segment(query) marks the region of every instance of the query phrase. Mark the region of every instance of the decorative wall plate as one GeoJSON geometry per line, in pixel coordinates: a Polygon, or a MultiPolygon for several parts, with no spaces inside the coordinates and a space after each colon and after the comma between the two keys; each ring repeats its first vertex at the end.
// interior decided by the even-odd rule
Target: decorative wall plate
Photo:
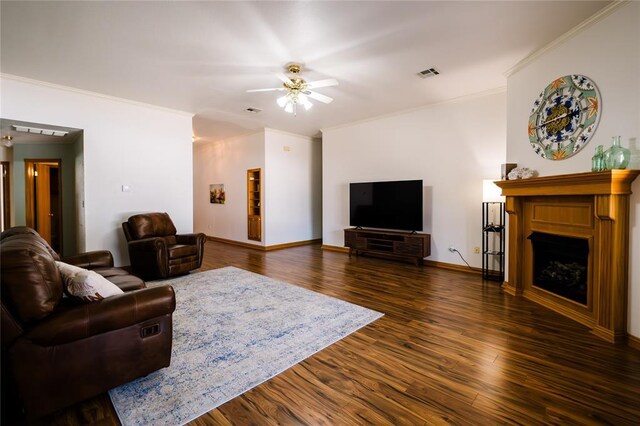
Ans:
{"type": "Polygon", "coordinates": [[[559,160],[571,157],[586,145],[595,132],[600,116],[601,98],[596,86],[590,79],[582,75],[566,75],[555,80],[548,85],[535,101],[528,122],[528,134],[530,143],[535,152],[542,157],[552,160],[559,160]]]}

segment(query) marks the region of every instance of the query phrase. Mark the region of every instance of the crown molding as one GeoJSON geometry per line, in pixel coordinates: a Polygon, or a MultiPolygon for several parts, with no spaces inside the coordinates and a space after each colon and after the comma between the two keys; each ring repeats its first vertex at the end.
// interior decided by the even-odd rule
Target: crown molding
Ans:
{"type": "Polygon", "coordinates": [[[596,23],[597,23],[621,7],[628,5],[632,1],[628,0],[614,0],[614,2],[604,8],[557,38],[551,42],[530,54],[515,65],[503,73],[505,77],[509,77],[549,51],[560,45],[579,34],[596,23]]]}
{"type": "Polygon", "coordinates": [[[190,112],[178,110],[141,102],[131,100],[112,96],[104,94],[71,87],[47,82],[19,76],[5,73],[0,73],[0,78],[50,88],[68,92],[90,96],[112,101],[125,103],[141,107],[154,109],[162,111],[187,116],[192,117],[196,114],[190,112]]]}
{"type": "Polygon", "coordinates": [[[492,95],[507,92],[507,86],[500,86],[500,87],[458,97],[417,107],[371,117],[356,121],[337,125],[321,129],[320,132],[323,133],[328,130],[334,130],[361,124],[373,121],[390,118],[423,110],[427,110],[446,105],[460,103],[492,95]]]}
{"type": "Polygon", "coordinates": [[[237,139],[244,138],[259,134],[264,134],[266,128],[261,128],[256,130],[250,130],[244,133],[239,134],[217,139],[208,139],[204,137],[200,137],[196,139],[193,143],[194,146],[200,146],[204,145],[231,142],[237,139]]]}
{"type": "Polygon", "coordinates": [[[306,139],[310,141],[314,139],[312,136],[302,135],[290,132],[272,128],[266,127],[264,127],[264,131],[267,132],[271,132],[280,134],[288,136],[296,137],[306,139]]]}

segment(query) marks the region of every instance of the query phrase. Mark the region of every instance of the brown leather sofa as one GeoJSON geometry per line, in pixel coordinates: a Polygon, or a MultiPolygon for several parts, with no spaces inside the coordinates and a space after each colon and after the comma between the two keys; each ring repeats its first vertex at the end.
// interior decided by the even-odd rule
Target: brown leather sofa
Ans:
{"type": "Polygon", "coordinates": [[[81,303],[63,296],[63,284],[56,262],[60,258],[34,230],[26,227],[15,227],[0,234],[1,276],[1,310],[2,374],[3,396],[16,394],[28,419],[39,417],[98,394],[169,365],[172,345],[172,314],[175,308],[175,295],[171,286],[146,287],[143,281],[119,268],[114,268],[111,253],[107,251],[90,252],[62,259],[63,262],[94,270],[121,288],[124,293],[91,303],[81,303]]]}
{"type": "Polygon", "coordinates": [[[149,280],[185,274],[192,270],[200,268],[203,259],[204,245],[206,237],[203,233],[182,234],[178,235],[175,226],[167,213],[148,213],[131,216],[127,222],[121,223],[127,240],[132,273],[144,279],[149,280]]]}

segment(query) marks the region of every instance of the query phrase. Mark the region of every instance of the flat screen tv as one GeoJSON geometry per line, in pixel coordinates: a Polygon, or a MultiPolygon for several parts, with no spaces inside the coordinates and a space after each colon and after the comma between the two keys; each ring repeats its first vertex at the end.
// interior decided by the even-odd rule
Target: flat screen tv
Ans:
{"type": "Polygon", "coordinates": [[[423,231],[423,184],[422,180],[408,180],[404,181],[397,181],[350,183],[350,226],[412,231],[423,231]]]}

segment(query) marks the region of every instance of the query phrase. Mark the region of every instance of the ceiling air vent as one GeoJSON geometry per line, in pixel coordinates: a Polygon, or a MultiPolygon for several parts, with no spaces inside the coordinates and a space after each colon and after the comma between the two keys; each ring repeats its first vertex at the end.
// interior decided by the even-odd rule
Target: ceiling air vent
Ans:
{"type": "Polygon", "coordinates": [[[416,74],[422,78],[426,78],[436,76],[440,74],[440,72],[435,68],[431,68],[420,71],[416,74]]]}
{"type": "Polygon", "coordinates": [[[257,108],[251,107],[248,108],[244,110],[247,112],[256,114],[262,112],[262,110],[257,108]]]}
{"type": "Polygon", "coordinates": [[[17,125],[11,125],[15,131],[29,133],[46,135],[47,136],[56,136],[61,137],[65,136],[70,132],[59,130],[49,129],[45,129],[32,127],[17,125]]]}

